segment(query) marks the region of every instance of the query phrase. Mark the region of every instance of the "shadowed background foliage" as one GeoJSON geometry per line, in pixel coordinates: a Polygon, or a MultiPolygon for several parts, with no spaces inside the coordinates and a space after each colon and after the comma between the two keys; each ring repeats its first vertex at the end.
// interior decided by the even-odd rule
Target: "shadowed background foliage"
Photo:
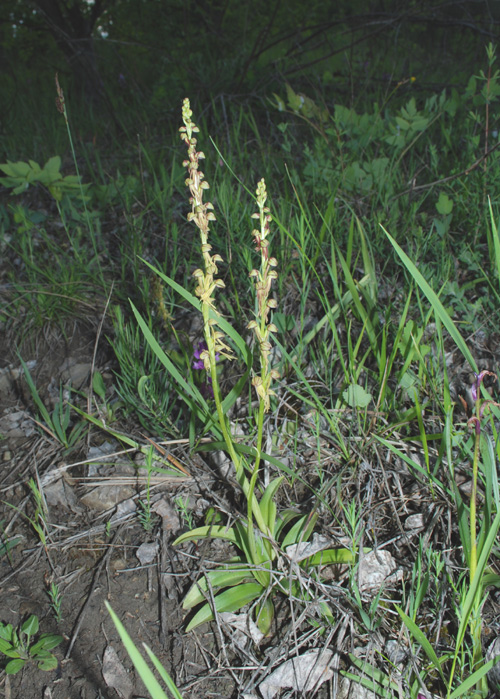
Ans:
{"type": "Polygon", "coordinates": [[[72,122],[80,141],[101,146],[114,137],[159,136],[177,113],[181,99],[188,93],[197,111],[216,112],[219,125],[230,103],[251,101],[264,121],[268,98],[287,82],[324,102],[330,108],[337,101],[352,107],[360,107],[367,94],[382,101],[399,82],[415,75],[414,94],[467,81],[471,67],[482,63],[485,45],[497,37],[500,14],[498,3],[481,0],[442,2],[435,0],[342,0],[334,1],[254,0],[245,4],[234,0],[5,0],[0,11],[0,47],[1,157],[45,157],[66,144],[64,131],[54,126],[54,74],[58,72],[69,101],[72,122]]]}

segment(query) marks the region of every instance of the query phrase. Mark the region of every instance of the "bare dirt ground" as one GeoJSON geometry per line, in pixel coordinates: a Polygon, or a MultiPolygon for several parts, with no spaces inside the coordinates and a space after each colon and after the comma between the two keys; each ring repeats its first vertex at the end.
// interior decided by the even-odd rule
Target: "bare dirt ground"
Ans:
{"type": "MultiPolygon", "coordinates": [[[[0,472],[2,541],[19,537],[19,544],[0,559],[1,622],[17,625],[31,614],[39,615],[41,631],[61,634],[65,641],[54,651],[60,663],[55,672],[45,673],[29,663],[18,675],[0,678],[0,692],[6,697],[49,697],[65,699],[146,695],[103,604],[107,600],[125,624],[135,643],[146,642],[176,680],[188,670],[181,683],[188,686],[187,696],[233,696],[234,680],[217,672],[218,642],[208,628],[203,633],[186,635],[182,632],[183,616],[180,600],[188,582],[188,566],[169,545],[182,526],[172,502],[176,492],[196,498],[198,489],[192,477],[155,479],[151,488],[152,502],[163,504],[162,516],[156,515],[156,527],[147,533],[137,520],[137,496],[144,491],[144,478],[137,477],[133,451],[123,454],[122,446],[96,429],[74,450],[68,451],[34,422],[36,412],[22,377],[18,357],[4,342],[0,354],[2,361],[0,385],[0,415],[3,439],[0,443],[0,472]],[[31,477],[41,484],[47,506],[46,525],[47,542],[45,549],[30,523],[34,508],[27,483],[31,477]],[[56,623],[47,592],[51,581],[58,583],[62,596],[61,621],[56,623]],[[106,659],[112,646],[126,669],[124,679],[106,659]],[[149,563],[141,563],[136,554],[141,544],[153,544],[149,563]],[[88,456],[94,454],[93,487],[89,482],[88,456]],[[99,460],[102,447],[113,455],[99,460]]],[[[58,395],[60,382],[72,380],[73,388],[81,389],[83,405],[87,396],[96,335],[94,328],[74,326],[65,338],[60,332],[38,340],[31,352],[26,347],[23,352],[41,396],[48,406],[58,395]]],[[[97,366],[110,378],[105,350],[96,354],[97,366]]],[[[180,446],[176,453],[181,462],[187,459],[180,446]]]]}

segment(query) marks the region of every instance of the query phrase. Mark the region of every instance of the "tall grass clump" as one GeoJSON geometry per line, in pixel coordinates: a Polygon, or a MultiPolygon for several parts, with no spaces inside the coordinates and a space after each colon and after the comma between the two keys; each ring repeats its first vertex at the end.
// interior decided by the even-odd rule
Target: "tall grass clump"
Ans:
{"type": "MultiPolygon", "coordinates": [[[[485,377],[490,376],[497,382],[497,375],[487,370],[479,372],[475,361],[464,339],[435,292],[411,260],[391,236],[385,233],[403,264],[431,305],[443,346],[441,323],[453,340],[456,346],[473,369],[475,377],[470,389],[474,412],[467,422],[473,433],[472,446],[466,445],[466,453],[471,462],[472,480],[468,506],[455,482],[452,424],[453,406],[448,399],[444,400],[445,424],[442,434],[442,453],[446,455],[450,476],[450,486],[447,491],[453,505],[462,547],[465,570],[453,588],[457,596],[456,609],[458,623],[453,648],[439,655],[416,620],[397,606],[398,612],[411,635],[424,651],[430,663],[427,672],[415,673],[414,693],[427,677],[439,678],[445,688],[447,699],[455,699],[463,695],[480,698],[488,695],[487,674],[500,658],[494,657],[484,662],[482,646],[482,614],[490,586],[500,587],[500,578],[490,566],[491,559],[497,555],[497,538],[500,527],[500,494],[494,445],[498,440],[498,433],[494,421],[490,420],[494,441],[485,430],[487,412],[497,411],[500,405],[489,398],[482,387],[485,377]],[[483,492],[480,499],[478,488],[480,478],[483,492]]],[[[429,481],[432,487],[433,476],[429,473],[429,481]]]]}

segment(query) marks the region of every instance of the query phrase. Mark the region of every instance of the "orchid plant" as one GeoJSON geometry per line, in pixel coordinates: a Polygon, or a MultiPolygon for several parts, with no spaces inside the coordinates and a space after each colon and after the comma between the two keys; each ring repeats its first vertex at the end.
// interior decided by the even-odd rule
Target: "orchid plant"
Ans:
{"type": "Polygon", "coordinates": [[[225,450],[232,463],[236,479],[246,503],[245,512],[231,527],[212,522],[180,535],[173,545],[211,538],[224,539],[238,549],[238,554],[205,575],[190,588],[182,605],[187,611],[199,607],[187,626],[187,631],[213,618],[217,612],[238,610],[252,602],[260,631],[265,634],[269,632],[274,614],[273,596],[278,593],[300,597],[300,569],[334,563],[348,563],[356,560],[356,551],[320,547],[312,553],[300,553],[313,532],[318,516],[316,511],[305,516],[294,510],[285,510],[278,514],[275,498],[284,476],[272,478],[265,489],[258,480],[263,459],[280,468],[279,460],[262,452],[265,416],[271,409],[279,372],[271,363],[272,337],[277,329],[270,316],[278,304],[272,294],[273,283],[277,278],[277,259],[270,254],[270,225],[272,221],[265,180],[261,178],[256,189],[256,210],[252,217],[257,223],[252,235],[259,262],[250,273],[254,288],[255,304],[254,318],[247,325],[257,347],[258,370],[253,371],[253,349],[217,310],[216,293],[224,291],[224,283],[218,272],[223,258],[211,248],[210,227],[216,219],[213,204],[203,199],[210,186],[199,166],[205,154],[197,148],[198,127],[193,121],[189,99],[185,99],[182,108],[183,125],[179,134],[187,149],[187,158],[183,164],[187,171],[186,185],[189,189],[191,209],[186,218],[199,228],[202,265],[192,273],[196,283],[195,296],[158,270],[154,270],[164,282],[172,287],[202,315],[204,339],[195,345],[192,368],[206,373],[199,388],[186,380],[152,335],[138,311],[133,307],[138,322],[150,346],[176,382],[180,395],[203,426],[202,431],[210,431],[215,439],[212,448],[225,450]],[[242,444],[233,436],[227,414],[250,378],[258,401],[255,447],[242,444]],[[221,360],[232,361],[236,358],[245,363],[246,371],[226,397],[222,396],[217,365],[221,360]],[[285,559],[296,572],[292,575],[283,575],[283,563],[285,559]]]}

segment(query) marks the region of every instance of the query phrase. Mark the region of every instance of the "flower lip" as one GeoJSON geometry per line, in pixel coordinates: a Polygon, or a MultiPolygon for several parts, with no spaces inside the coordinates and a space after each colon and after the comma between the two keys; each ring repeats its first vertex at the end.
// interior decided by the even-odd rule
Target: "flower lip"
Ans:
{"type": "MultiPolygon", "coordinates": [[[[193,351],[193,359],[192,368],[196,370],[200,370],[204,369],[204,363],[201,357],[202,353],[207,351],[208,349],[207,345],[205,341],[199,341],[196,347],[193,351]]],[[[219,361],[220,357],[219,353],[216,352],[215,357],[215,362],[219,361]]]]}

